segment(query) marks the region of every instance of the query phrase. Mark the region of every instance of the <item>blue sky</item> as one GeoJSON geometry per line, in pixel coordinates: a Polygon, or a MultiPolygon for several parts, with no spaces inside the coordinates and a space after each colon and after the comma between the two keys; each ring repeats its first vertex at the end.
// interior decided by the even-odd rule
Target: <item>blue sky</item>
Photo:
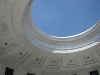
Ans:
{"type": "Polygon", "coordinates": [[[43,32],[49,35],[61,37],[67,36],[71,36],[77,34],[78,34],[90,28],[91,27],[100,20],[100,0],[34,0],[32,7],[32,17],[33,21],[37,27],[39,29],[43,32]]]}

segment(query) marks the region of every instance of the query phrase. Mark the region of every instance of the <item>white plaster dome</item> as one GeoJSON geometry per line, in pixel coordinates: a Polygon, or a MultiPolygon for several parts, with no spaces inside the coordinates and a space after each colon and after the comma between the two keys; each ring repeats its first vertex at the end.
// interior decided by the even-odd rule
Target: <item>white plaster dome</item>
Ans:
{"type": "Polygon", "coordinates": [[[86,31],[77,35],[68,37],[57,37],[49,36],[45,34],[38,30],[32,21],[30,13],[33,0],[0,0],[0,75],[4,75],[5,71],[5,70],[8,67],[14,70],[14,74],[12,75],[25,75],[28,73],[39,75],[41,74],[44,75],[64,75],[69,74],[74,75],[72,74],[80,75],[84,74],[87,75],[92,71],[98,71],[99,74],[100,70],[100,64],[99,66],[100,60],[100,22],[97,22],[93,27],[86,31]]]}

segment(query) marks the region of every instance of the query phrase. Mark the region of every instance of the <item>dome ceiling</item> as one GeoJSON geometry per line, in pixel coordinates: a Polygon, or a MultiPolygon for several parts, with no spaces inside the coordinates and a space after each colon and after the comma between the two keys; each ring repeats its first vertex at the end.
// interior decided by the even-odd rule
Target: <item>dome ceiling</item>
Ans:
{"type": "Polygon", "coordinates": [[[69,74],[75,74],[86,73],[86,75],[88,75],[89,72],[94,70],[98,70],[99,72],[100,54],[100,22],[97,23],[94,27],[87,31],[76,36],[63,38],[51,37],[47,36],[40,32],[38,32],[34,25],[32,28],[32,22],[30,18],[30,8],[33,1],[27,0],[0,0],[0,63],[4,65],[0,65],[1,68],[2,66],[2,71],[3,71],[5,67],[9,67],[15,69],[15,72],[19,71],[20,68],[24,73],[22,75],[26,73],[26,72],[30,73],[39,74],[44,74],[42,75],[49,74],[55,74],[59,75],[64,74],[64,75],[69,74]],[[56,48],[58,48],[63,51],[63,46],[64,46],[64,48],[67,47],[66,49],[68,50],[69,47],[72,51],[74,51],[76,46],[78,50],[84,50],[82,51],[75,52],[71,53],[69,52],[63,53],[53,53],[52,51],[55,51],[56,48]],[[52,44],[49,46],[49,49],[47,44],[52,44]],[[50,46],[52,47],[54,47],[50,49],[50,46]],[[45,51],[47,50],[51,50],[51,51],[45,51]],[[67,46],[63,45],[66,44],[65,45],[67,44],[67,46]],[[39,42],[38,44],[37,41],[39,42]],[[41,42],[38,41],[43,41],[41,42]],[[59,47],[60,45],[60,49],[59,47]]]}

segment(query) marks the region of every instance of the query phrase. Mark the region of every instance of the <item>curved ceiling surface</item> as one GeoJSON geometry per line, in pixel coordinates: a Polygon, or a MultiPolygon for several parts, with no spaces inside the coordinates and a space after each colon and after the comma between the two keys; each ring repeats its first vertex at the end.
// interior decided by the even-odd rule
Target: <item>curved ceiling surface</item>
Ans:
{"type": "Polygon", "coordinates": [[[62,0],[64,1],[57,0],[59,1],[51,0],[34,0],[32,7],[32,17],[33,21],[37,27],[38,28],[43,32],[49,35],[54,36],[62,37],[66,36],[70,36],[78,34],[85,31],[94,25],[100,18],[100,9],[99,11],[100,7],[100,0],[95,0],[97,1],[91,0],[92,1],[84,0],[86,1],[80,0],[75,1],[71,0],[70,1],[68,0],[62,0]]]}
{"type": "Polygon", "coordinates": [[[14,69],[14,75],[27,75],[27,73],[29,73],[37,75],[67,75],[65,74],[72,75],[80,75],[84,74],[85,75],[89,75],[90,70],[91,71],[98,70],[99,74],[100,72],[100,21],[96,24],[89,30],[83,34],[77,36],[66,38],[61,38],[51,37],[41,33],[42,32],[38,31],[31,20],[30,13],[30,8],[33,0],[0,0],[0,75],[4,75],[6,67],[10,67],[10,68],[14,69]],[[51,51],[57,50],[59,51],[64,50],[69,50],[70,48],[70,51],[74,51],[73,53],[69,53],[69,52],[61,54],[62,53],[52,53],[51,51]],[[74,52],[76,51],[81,51],[79,52],[74,52]],[[34,45],[37,44],[38,46],[34,45]],[[49,53],[48,50],[50,50],[50,51],[49,53]],[[33,45],[32,43],[33,41],[33,45]]]}

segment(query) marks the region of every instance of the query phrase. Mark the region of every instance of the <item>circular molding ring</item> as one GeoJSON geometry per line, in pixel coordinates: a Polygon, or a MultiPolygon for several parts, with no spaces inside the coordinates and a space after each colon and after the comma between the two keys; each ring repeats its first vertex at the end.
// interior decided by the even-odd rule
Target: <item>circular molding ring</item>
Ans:
{"type": "Polygon", "coordinates": [[[55,53],[71,53],[81,51],[96,45],[100,42],[97,41],[100,41],[100,21],[99,21],[92,27],[84,32],[81,33],[76,35],[65,37],[58,37],[50,36],[46,34],[45,34],[39,30],[37,28],[34,24],[31,17],[31,9],[32,3],[33,1],[26,0],[26,3],[24,3],[23,7],[20,8],[21,4],[19,3],[18,2],[19,6],[15,6],[16,10],[14,10],[13,16],[15,17],[16,12],[18,14],[20,15],[16,17],[18,18],[14,18],[14,23],[15,28],[16,32],[18,35],[19,36],[21,37],[21,35],[25,35],[28,40],[34,45],[37,47],[38,47],[43,50],[49,51],[55,53]],[[16,11],[19,10],[21,11],[16,11]]]}

